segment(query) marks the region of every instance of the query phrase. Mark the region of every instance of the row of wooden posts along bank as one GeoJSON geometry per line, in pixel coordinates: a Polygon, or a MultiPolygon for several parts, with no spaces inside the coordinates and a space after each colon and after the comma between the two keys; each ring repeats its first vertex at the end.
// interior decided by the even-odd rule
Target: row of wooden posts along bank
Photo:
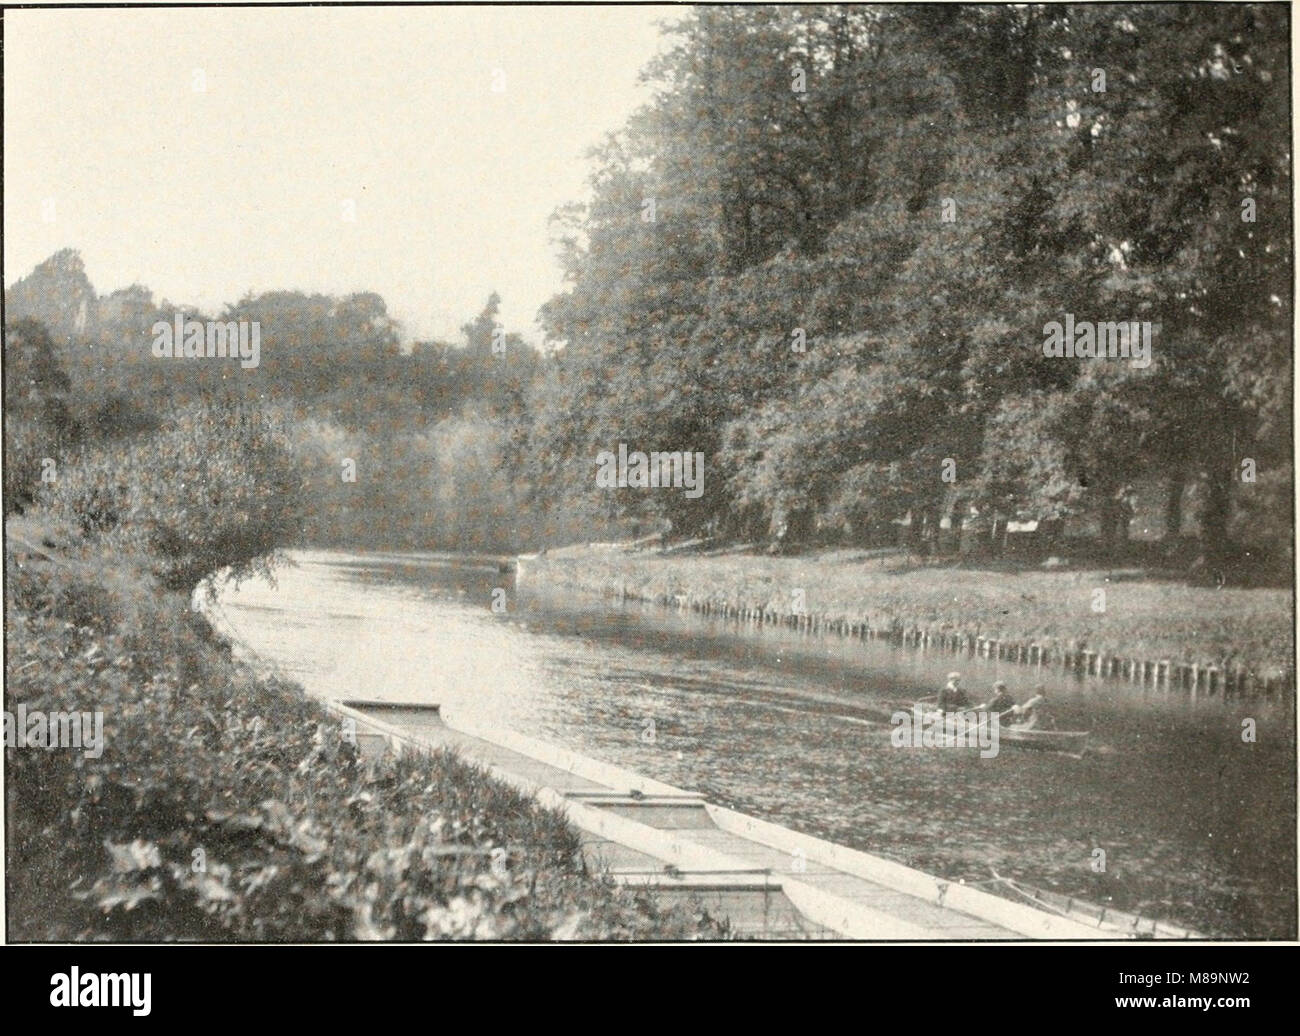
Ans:
{"type": "MultiPolygon", "coordinates": [[[[923,628],[897,621],[887,626],[871,626],[866,620],[806,613],[781,612],[759,606],[741,606],[678,594],[655,595],[654,604],[752,624],[783,626],[813,635],[836,635],[861,639],[877,639],[918,648],[1040,667],[1054,667],[1079,676],[1090,675],[1164,689],[1187,691],[1191,696],[1266,697],[1288,693],[1293,686],[1291,673],[1260,674],[1246,666],[1231,663],[1213,664],[1177,662],[1169,659],[1149,660],[1130,658],[1086,648],[1001,639],[993,636],[923,628]]],[[[648,600],[620,585],[612,593],[619,599],[648,600]]]]}

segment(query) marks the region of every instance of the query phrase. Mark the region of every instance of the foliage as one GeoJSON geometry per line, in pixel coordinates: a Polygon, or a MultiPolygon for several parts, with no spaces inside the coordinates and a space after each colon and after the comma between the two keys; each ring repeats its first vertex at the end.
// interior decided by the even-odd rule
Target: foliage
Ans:
{"type": "Polygon", "coordinates": [[[950,460],[967,501],[1008,514],[1093,514],[1109,536],[1120,530],[1114,501],[1128,483],[1159,480],[1174,499],[1191,483],[1202,487],[1205,550],[1225,549],[1233,512],[1253,513],[1252,541],[1287,523],[1272,498],[1234,482],[1241,458],[1266,456],[1275,479],[1289,479],[1289,158],[1283,133],[1288,75],[1285,13],[1275,6],[1105,5],[700,8],[673,28],[676,43],[646,71],[661,92],[595,155],[591,202],[558,213],[569,288],[543,310],[557,369],[535,387],[533,451],[573,495],[591,494],[594,453],[622,440],[644,449],[702,449],[716,472],[695,508],[671,494],[619,494],[623,512],[669,514],[678,528],[778,529],[801,511],[807,536],[837,529],[852,543],[908,510],[936,521],[952,490],[939,473],[950,460]],[[1151,366],[1043,357],[1041,328],[1069,312],[1090,320],[1150,320],[1158,327],[1151,366]],[[1268,216],[1242,220],[1246,197],[1268,216]]]}
{"type": "Polygon", "coordinates": [[[177,414],[167,427],[144,438],[124,440],[88,448],[72,462],[64,464],[56,481],[42,490],[41,501],[55,517],[74,523],[85,533],[106,537],[112,543],[151,553],[155,573],[168,588],[188,590],[205,577],[228,568],[236,578],[267,569],[269,555],[298,536],[301,479],[288,452],[281,427],[273,415],[242,403],[226,407],[199,407],[177,414]]]}
{"type": "MultiPolygon", "coordinates": [[[[378,294],[331,296],[284,290],[250,294],[222,310],[221,319],[259,320],[264,330],[261,368],[146,362],[149,324],[179,309],[137,284],[97,299],[75,251],[61,251],[6,291],[9,315],[43,320],[72,383],[69,405],[96,441],[146,430],[172,408],[228,393],[277,401],[295,422],[342,427],[384,478],[345,492],[376,500],[395,543],[482,546],[526,541],[548,526],[672,526],[675,531],[869,542],[905,513],[929,528],[954,509],[1032,518],[1066,513],[1096,521],[1113,552],[1127,532],[1118,502],[1135,483],[1163,490],[1170,550],[1179,549],[1183,500],[1195,501],[1201,555],[1218,564],[1244,549],[1286,550],[1291,477],[1291,252],[1288,17],[1281,4],[813,5],[699,6],[669,29],[669,45],[644,70],[655,97],[593,151],[589,197],[553,217],[567,288],[544,305],[545,357],[499,326],[496,295],[463,328],[464,346],[432,341],[401,349],[401,330],[378,294]],[[707,460],[703,497],[597,488],[595,459],[621,442],[634,449],[701,452],[707,460]],[[1150,365],[1043,356],[1044,326],[1069,314],[1086,321],[1148,321],[1155,329],[1150,365]],[[450,484],[474,500],[468,524],[444,516],[435,498],[450,484]],[[458,442],[463,474],[435,465],[435,441],[458,442]],[[1258,466],[1258,484],[1237,477],[1245,459],[1258,466]]],[[[358,505],[341,498],[337,524],[320,515],[310,534],[336,541],[359,531],[358,505]]],[[[38,427],[15,433],[14,478],[30,481],[38,427]]],[[[345,489],[320,480],[342,460],[308,448],[309,478],[332,500],[345,489]]]]}

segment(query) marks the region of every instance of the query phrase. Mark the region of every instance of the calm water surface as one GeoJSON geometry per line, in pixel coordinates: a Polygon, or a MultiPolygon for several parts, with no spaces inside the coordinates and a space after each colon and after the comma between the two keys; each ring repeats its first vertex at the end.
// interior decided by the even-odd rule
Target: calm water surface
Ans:
{"type": "Polygon", "coordinates": [[[1021,701],[1030,693],[1032,669],[855,640],[809,637],[784,629],[753,629],[722,620],[559,593],[493,570],[413,555],[302,552],[271,587],[258,581],[225,593],[221,607],[247,645],[322,696],[432,702],[705,794],[718,803],[955,879],[986,881],[993,872],[1225,936],[1294,939],[1296,905],[1294,704],[1201,700],[1103,682],[1046,675],[1061,729],[1090,729],[1093,749],[1082,759],[1003,746],[995,759],[960,750],[902,750],[891,746],[889,718],[898,704],[937,691],[947,670],[960,667],[976,696],[1001,676],[1021,701]],[[1242,742],[1242,720],[1255,719],[1258,742],[1242,742]],[[496,588],[505,590],[506,614],[490,610],[496,588]],[[1105,852],[1103,873],[1094,870],[1097,848],[1105,852]]]}

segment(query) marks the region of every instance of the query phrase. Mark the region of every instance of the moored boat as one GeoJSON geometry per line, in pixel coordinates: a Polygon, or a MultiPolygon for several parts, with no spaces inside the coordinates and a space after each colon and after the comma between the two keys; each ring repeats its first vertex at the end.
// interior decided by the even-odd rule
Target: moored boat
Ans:
{"type": "Polygon", "coordinates": [[[1025,900],[1039,909],[1091,925],[1118,938],[1172,940],[1207,938],[1204,934],[1183,926],[1096,904],[1057,893],[1044,890],[1001,876],[993,869],[994,881],[984,886],[991,889],[1000,887],[1015,898],[1025,900]]]}

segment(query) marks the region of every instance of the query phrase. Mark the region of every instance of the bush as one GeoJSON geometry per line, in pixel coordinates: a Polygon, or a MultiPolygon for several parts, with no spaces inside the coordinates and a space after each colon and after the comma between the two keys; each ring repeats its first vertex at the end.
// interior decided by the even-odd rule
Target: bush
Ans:
{"type": "Polygon", "coordinates": [[[243,403],[224,409],[201,407],[183,413],[165,429],[141,440],[126,440],[87,450],[59,473],[58,481],[42,493],[41,502],[56,517],[76,523],[84,533],[105,536],[121,548],[149,551],[156,559],[154,572],[166,588],[188,590],[209,574],[228,568],[236,579],[265,569],[276,548],[297,538],[301,480],[274,418],[243,403]]]}

